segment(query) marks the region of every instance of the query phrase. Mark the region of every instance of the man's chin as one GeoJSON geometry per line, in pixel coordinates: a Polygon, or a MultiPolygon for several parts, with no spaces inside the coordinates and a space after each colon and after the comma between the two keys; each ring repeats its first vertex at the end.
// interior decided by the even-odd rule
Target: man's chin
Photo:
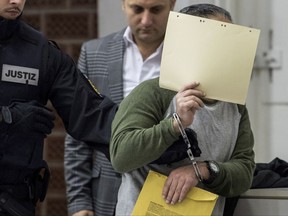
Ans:
{"type": "Polygon", "coordinates": [[[9,20],[13,20],[17,19],[20,15],[21,14],[14,12],[16,13],[9,12],[11,13],[6,13],[2,15],[3,18],[9,20]]]}
{"type": "Polygon", "coordinates": [[[139,39],[143,41],[148,41],[146,42],[150,41],[153,41],[155,39],[155,35],[154,35],[150,32],[148,33],[142,33],[139,35],[139,39]]]}

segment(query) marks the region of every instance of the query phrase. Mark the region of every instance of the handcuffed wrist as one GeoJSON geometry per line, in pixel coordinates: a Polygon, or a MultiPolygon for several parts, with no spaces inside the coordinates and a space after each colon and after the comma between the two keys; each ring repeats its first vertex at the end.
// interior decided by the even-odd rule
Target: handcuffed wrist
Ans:
{"type": "Polygon", "coordinates": [[[191,147],[191,143],[190,142],[183,126],[179,117],[177,113],[173,113],[173,117],[176,122],[180,132],[183,138],[183,139],[187,145],[187,153],[192,164],[194,169],[195,174],[199,182],[201,182],[203,181],[203,177],[202,176],[198,165],[196,161],[195,160],[193,153],[190,147],[191,147]]]}

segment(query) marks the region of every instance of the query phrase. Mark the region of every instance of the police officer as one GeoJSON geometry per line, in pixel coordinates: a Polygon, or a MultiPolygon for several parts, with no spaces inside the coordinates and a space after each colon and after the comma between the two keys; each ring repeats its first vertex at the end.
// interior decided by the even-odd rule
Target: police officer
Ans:
{"type": "Polygon", "coordinates": [[[26,0],[0,0],[0,116],[0,215],[34,216],[36,202],[45,198],[49,176],[49,170],[43,158],[43,147],[44,139],[53,127],[54,114],[44,106],[49,99],[63,121],[67,132],[75,138],[86,142],[101,149],[109,142],[110,134],[110,126],[117,108],[108,98],[98,93],[96,89],[83,74],[78,71],[76,66],[71,58],[59,50],[40,33],[23,22],[20,19],[26,0]],[[45,171],[40,173],[41,168],[45,171]],[[79,128],[86,128],[80,131],[79,128]]]}

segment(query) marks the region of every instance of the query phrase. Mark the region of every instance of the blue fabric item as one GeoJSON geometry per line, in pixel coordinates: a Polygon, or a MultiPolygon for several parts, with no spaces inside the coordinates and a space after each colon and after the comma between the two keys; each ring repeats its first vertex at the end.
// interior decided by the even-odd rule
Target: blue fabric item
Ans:
{"type": "Polygon", "coordinates": [[[288,163],[285,161],[276,157],[275,159],[268,163],[258,163],[256,164],[256,168],[254,174],[253,182],[251,188],[273,188],[288,187],[288,163]]]}

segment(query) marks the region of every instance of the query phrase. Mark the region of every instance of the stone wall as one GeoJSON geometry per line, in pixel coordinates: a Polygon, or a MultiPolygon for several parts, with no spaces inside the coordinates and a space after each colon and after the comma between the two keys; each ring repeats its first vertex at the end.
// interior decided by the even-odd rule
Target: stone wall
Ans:
{"type": "MultiPolygon", "coordinates": [[[[44,33],[47,38],[55,41],[63,51],[68,54],[77,62],[81,46],[84,41],[97,37],[97,0],[27,0],[23,15],[23,19],[25,20],[34,27],[44,33]]],[[[65,190],[65,185],[63,167],[64,144],[65,130],[62,125],[62,121],[57,117],[53,131],[51,135],[49,135],[45,141],[44,156],[48,162],[52,175],[47,195],[44,202],[38,204],[36,216],[66,216],[67,212],[65,190]]],[[[53,109],[51,105],[49,106],[53,109]]]]}

